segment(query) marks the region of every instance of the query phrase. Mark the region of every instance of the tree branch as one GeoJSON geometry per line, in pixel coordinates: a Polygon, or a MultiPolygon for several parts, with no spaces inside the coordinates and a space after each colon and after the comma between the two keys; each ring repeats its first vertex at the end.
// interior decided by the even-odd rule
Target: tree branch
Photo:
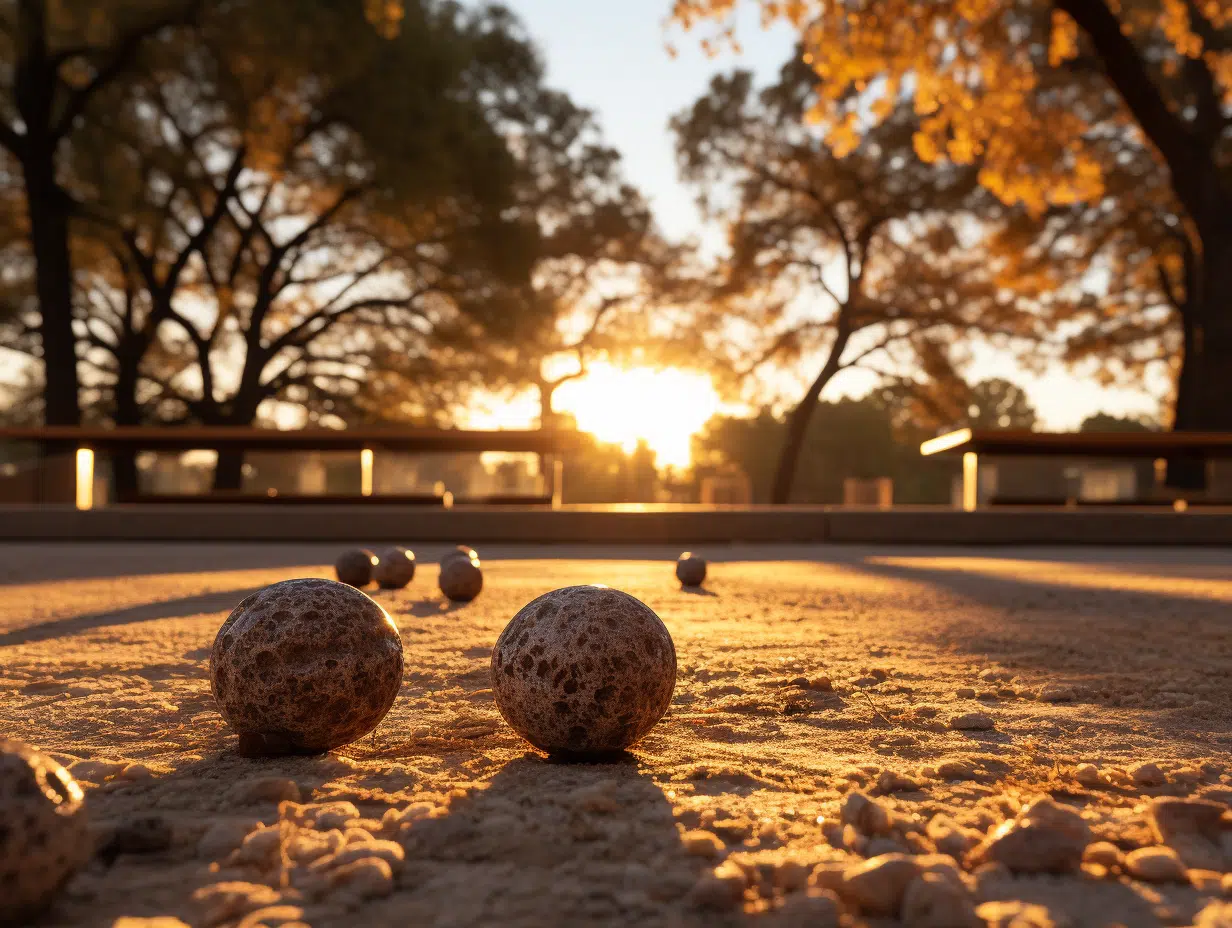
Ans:
{"type": "Polygon", "coordinates": [[[166,28],[190,23],[204,4],[203,0],[189,0],[181,9],[171,14],[157,18],[132,30],[121,37],[111,50],[109,59],[97,69],[92,79],[83,87],[71,93],[60,116],[52,128],[52,137],[58,140],[63,138],[94,95],[118,78],[131,64],[142,44],[166,28]]]}
{"type": "Polygon", "coordinates": [[[1122,23],[1103,0],[1054,0],[1057,7],[1067,13],[1086,34],[1103,60],[1105,74],[1143,130],[1167,163],[1179,196],[1196,221],[1221,219],[1211,213],[1227,214],[1228,210],[1223,196],[1216,202],[1210,202],[1210,165],[1204,156],[1210,153],[1200,151],[1184,121],[1172,111],[1151,77],[1141,53],[1122,29],[1122,23]]]}

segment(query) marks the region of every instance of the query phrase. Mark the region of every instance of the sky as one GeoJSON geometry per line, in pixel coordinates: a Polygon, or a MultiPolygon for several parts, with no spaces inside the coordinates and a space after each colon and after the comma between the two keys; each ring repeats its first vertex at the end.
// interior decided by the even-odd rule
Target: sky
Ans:
{"type": "MultiPolygon", "coordinates": [[[[626,176],[649,197],[661,229],[674,238],[695,237],[711,248],[722,242],[722,230],[705,225],[687,188],[678,179],[668,120],[704,93],[712,75],[738,67],[752,69],[762,81],[772,80],[793,49],[794,34],[783,25],[763,31],[751,4],[745,4],[746,15],[738,25],[741,53],[724,52],[710,59],[699,49],[697,34],[664,31],[670,0],[624,0],[600,3],[595,0],[506,0],[507,5],[520,15],[545,55],[549,82],[595,112],[608,142],[622,153],[626,176]],[[666,52],[669,41],[679,52],[674,59],[666,52]]],[[[1149,389],[1109,389],[1098,385],[1090,371],[1075,373],[1056,368],[1040,378],[1023,371],[1008,355],[992,350],[982,351],[967,373],[972,381],[1000,375],[1024,386],[1047,429],[1076,428],[1087,415],[1101,411],[1122,415],[1157,415],[1164,383],[1152,383],[1149,389]]],[[[853,372],[836,377],[823,397],[827,399],[864,393],[872,385],[867,374],[853,372]]]]}

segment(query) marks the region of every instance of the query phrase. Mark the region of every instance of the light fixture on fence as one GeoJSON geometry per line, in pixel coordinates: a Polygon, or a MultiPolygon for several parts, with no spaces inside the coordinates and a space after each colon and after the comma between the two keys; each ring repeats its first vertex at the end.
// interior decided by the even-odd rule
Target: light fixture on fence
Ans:
{"type": "Polygon", "coordinates": [[[94,453],[92,449],[83,447],[78,449],[76,453],[76,508],[80,510],[89,510],[93,508],[94,473],[94,453]]]}

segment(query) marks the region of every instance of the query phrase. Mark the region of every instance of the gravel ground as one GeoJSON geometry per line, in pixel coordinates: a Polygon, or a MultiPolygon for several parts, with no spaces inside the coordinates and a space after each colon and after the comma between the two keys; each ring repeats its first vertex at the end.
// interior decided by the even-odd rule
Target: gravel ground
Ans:
{"type": "Polygon", "coordinates": [[[421,564],[409,589],[371,592],[400,627],[407,665],[395,706],[372,736],[321,758],[242,759],[209,694],[208,653],[218,627],[237,601],[265,584],[297,576],[330,576],[335,549],[316,545],[0,545],[0,731],[56,754],[85,788],[98,854],[64,889],[40,925],[105,925],[162,915],[192,925],[868,925],[922,928],[1232,924],[1232,551],[1172,550],[727,547],[714,550],[704,591],[680,590],[668,549],[483,548],[485,590],[472,604],[448,605],[436,591],[438,545],[416,548],[421,564]],[[670,714],[626,756],[601,764],[555,763],[527,746],[501,720],[492,701],[488,658],[497,635],[519,608],[548,589],[601,582],[640,597],[663,618],[674,638],[680,668],[670,714]]]}

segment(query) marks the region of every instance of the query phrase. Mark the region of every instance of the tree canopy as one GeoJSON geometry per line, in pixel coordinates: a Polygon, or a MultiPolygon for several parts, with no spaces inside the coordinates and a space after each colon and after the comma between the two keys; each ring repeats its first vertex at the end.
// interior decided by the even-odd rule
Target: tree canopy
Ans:
{"type": "Polygon", "coordinates": [[[766,363],[818,358],[817,373],[790,420],[773,497],[777,503],[787,500],[807,422],[824,388],[841,370],[877,364],[883,373],[917,367],[927,377],[951,372],[970,336],[981,333],[1006,339],[1030,336],[1034,323],[997,279],[1002,263],[979,248],[980,230],[973,213],[985,195],[973,170],[961,166],[927,163],[912,148],[918,121],[908,107],[899,107],[840,158],[805,120],[816,99],[812,73],[799,62],[789,62],[775,84],[758,92],[748,71],[714,78],[707,94],[673,121],[683,177],[697,186],[705,211],[727,226],[730,254],[718,271],[711,329],[743,348],[750,370],[766,363]]]}
{"type": "MultiPolygon", "coordinates": [[[[1127,302],[1128,325],[1087,323],[1103,347],[1121,338],[1152,346],[1171,305],[1179,318],[1181,335],[1165,348],[1179,352],[1176,427],[1232,429],[1232,406],[1225,402],[1232,380],[1226,359],[1232,352],[1232,185],[1227,158],[1232,121],[1232,7],[1187,0],[969,0],[941,4],[925,0],[759,1],[766,20],[786,20],[797,28],[819,89],[811,111],[837,155],[852,151],[860,138],[891,119],[901,100],[909,100],[921,120],[913,142],[920,158],[973,166],[986,189],[1039,219],[1050,210],[1069,210],[1090,220],[1090,210],[1110,209],[1130,227],[1116,256],[1131,258],[1134,268],[1153,275],[1157,284],[1127,302]],[[1144,250],[1167,238],[1159,263],[1142,259],[1144,250]],[[1129,190],[1121,181],[1137,173],[1139,187],[1129,190]],[[1116,175],[1136,159],[1139,169],[1116,175]]],[[[737,4],[729,0],[675,0],[674,20],[688,28],[709,20],[721,39],[731,37],[737,4]]],[[[1094,254],[1105,244],[1092,236],[1076,252],[1094,254]]]]}

